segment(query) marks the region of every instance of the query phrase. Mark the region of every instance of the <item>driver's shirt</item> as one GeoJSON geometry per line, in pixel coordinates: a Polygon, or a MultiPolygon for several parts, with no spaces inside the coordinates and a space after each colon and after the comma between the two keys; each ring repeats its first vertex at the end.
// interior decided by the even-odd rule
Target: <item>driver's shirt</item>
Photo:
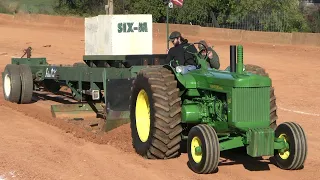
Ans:
{"type": "Polygon", "coordinates": [[[193,44],[191,45],[187,42],[189,41],[185,41],[178,45],[178,46],[170,48],[166,59],[166,63],[168,64],[173,59],[178,61],[179,65],[196,65],[195,58],[193,54],[190,53],[197,53],[197,50],[193,44]],[[189,46],[185,49],[184,48],[185,46],[189,46]]]}

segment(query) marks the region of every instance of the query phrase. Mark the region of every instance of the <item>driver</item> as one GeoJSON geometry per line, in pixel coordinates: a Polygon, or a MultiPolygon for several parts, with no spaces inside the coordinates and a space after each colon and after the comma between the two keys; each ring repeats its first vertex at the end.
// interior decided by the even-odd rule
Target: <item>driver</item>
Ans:
{"type": "Polygon", "coordinates": [[[167,55],[166,62],[169,63],[172,59],[177,60],[180,66],[184,66],[183,69],[184,69],[182,73],[183,74],[187,73],[189,71],[193,70],[197,68],[197,66],[194,55],[190,53],[196,53],[198,52],[196,48],[193,44],[188,43],[188,40],[183,38],[181,35],[181,33],[177,31],[175,31],[171,33],[169,37],[169,40],[173,43],[174,47],[170,48],[167,55]],[[187,47],[185,50],[184,47],[187,47]]]}

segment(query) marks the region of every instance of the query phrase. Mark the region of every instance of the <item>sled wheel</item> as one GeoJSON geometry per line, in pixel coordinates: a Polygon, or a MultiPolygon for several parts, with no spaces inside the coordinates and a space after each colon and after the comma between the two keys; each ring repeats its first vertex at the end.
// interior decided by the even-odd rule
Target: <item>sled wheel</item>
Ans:
{"type": "Polygon", "coordinates": [[[21,82],[19,66],[15,64],[9,64],[7,65],[6,66],[3,75],[3,91],[5,100],[15,103],[19,103],[21,92],[21,82]]]}
{"type": "Polygon", "coordinates": [[[20,103],[22,104],[26,104],[31,102],[32,101],[33,91],[33,81],[32,72],[29,66],[24,64],[20,65],[19,64],[20,69],[21,85],[21,92],[20,103]]]}

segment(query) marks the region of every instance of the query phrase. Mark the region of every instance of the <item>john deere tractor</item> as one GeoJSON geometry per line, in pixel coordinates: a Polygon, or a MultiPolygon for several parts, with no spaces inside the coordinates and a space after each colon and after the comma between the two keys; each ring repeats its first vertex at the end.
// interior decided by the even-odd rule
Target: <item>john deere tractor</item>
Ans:
{"type": "Polygon", "coordinates": [[[139,72],[133,83],[131,91],[130,114],[133,146],[137,154],[149,159],[170,159],[180,155],[182,146],[180,141],[187,140],[187,149],[190,167],[195,172],[201,174],[213,173],[218,167],[220,152],[241,147],[245,148],[248,155],[252,157],[273,156],[278,166],[283,169],[293,170],[302,168],[306,158],[307,152],[306,136],[301,126],[293,122],[286,122],[276,126],[275,98],[271,80],[264,71],[249,65],[244,68],[243,61],[243,47],[239,44],[236,48],[233,44],[230,48],[230,67],[226,70],[209,69],[205,59],[201,59],[199,54],[194,54],[197,64],[197,69],[182,75],[183,67],[172,63],[166,65],[146,67],[139,72]]]}

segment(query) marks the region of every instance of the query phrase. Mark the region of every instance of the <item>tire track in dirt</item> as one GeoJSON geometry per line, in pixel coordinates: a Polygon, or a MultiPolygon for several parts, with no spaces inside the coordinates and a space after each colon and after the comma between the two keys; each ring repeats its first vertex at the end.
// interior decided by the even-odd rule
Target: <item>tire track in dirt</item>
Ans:
{"type": "MultiPolygon", "coordinates": [[[[15,111],[22,113],[26,116],[31,117],[40,121],[56,127],[62,130],[66,133],[72,133],[75,137],[83,139],[94,143],[111,145],[118,148],[124,152],[133,153],[134,151],[131,144],[131,133],[129,124],[126,124],[115,129],[111,131],[107,132],[94,133],[86,130],[85,129],[70,122],[65,121],[65,120],[52,117],[50,110],[44,108],[38,107],[33,106],[33,104],[17,104],[9,102],[5,100],[1,96],[0,101],[0,107],[3,106],[8,107],[15,111]]],[[[1,95],[3,93],[1,89],[1,95]]],[[[2,85],[0,87],[2,90],[2,85]]]]}
{"type": "MultiPolygon", "coordinates": [[[[255,158],[251,158],[242,153],[240,154],[230,152],[222,153],[218,174],[203,176],[194,174],[186,167],[187,158],[185,153],[181,157],[172,160],[158,161],[145,161],[135,155],[131,145],[130,129],[128,124],[102,135],[96,135],[72,124],[59,119],[52,118],[49,109],[41,108],[42,103],[41,101],[37,102],[39,109],[35,111],[35,104],[23,105],[14,104],[6,101],[2,98],[0,98],[0,107],[3,106],[7,107],[24,115],[58,128],[73,135],[73,137],[80,138],[90,142],[102,145],[103,144],[110,145],[123,152],[128,156],[131,154],[139,159],[139,165],[151,172],[163,174],[165,177],[186,178],[186,170],[190,179],[194,178],[199,179],[210,179],[214,177],[217,179],[249,179],[255,180],[264,179],[265,176],[261,177],[261,173],[267,175],[268,171],[273,173],[268,175],[278,179],[295,179],[296,176],[300,177],[301,173],[299,171],[295,171],[289,174],[289,172],[278,169],[269,159],[260,160],[255,158]],[[244,172],[250,172],[250,177],[243,176],[244,172]],[[150,165],[164,168],[155,169],[147,166],[150,165]],[[282,176],[285,171],[286,177],[282,176]],[[181,169],[177,169],[176,167],[181,167],[181,169]]],[[[319,158],[312,159],[308,159],[307,163],[308,167],[303,172],[311,174],[314,177],[318,176],[317,172],[316,172],[309,167],[319,165],[319,158]]],[[[311,155],[315,155],[319,150],[319,148],[315,149],[314,136],[313,136],[310,143],[312,148],[311,155]]],[[[309,125],[303,128],[310,129],[313,125],[309,125]]],[[[307,177],[301,179],[309,179],[310,175],[307,177]]],[[[128,165],[128,167],[132,167],[132,165],[128,165]]],[[[43,176],[35,176],[39,178],[43,176]]],[[[303,117],[305,116],[301,115],[299,116],[303,117]]],[[[306,125],[303,122],[302,125],[306,125]]]]}
{"type": "MultiPolygon", "coordinates": [[[[18,105],[5,101],[1,95],[0,102],[0,108],[5,107],[11,108],[13,112],[20,112],[32,118],[25,119],[39,121],[60,129],[69,135],[97,144],[94,148],[88,148],[85,153],[82,146],[78,147],[81,151],[71,156],[71,161],[67,167],[75,167],[75,162],[83,156],[91,157],[97,154],[89,163],[81,163],[79,167],[85,167],[95,175],[105,170],[114,179],[127,176],[131,179],[147,178],[162,179],[170,178],[175,179],[255,179],[320,179],[318,170],[313,168],[320,165],[320,150],[318,145],[319,135],[319,120],[315,118],[280,110],[280,121],[295,121],[302,125],[306,132],[310,149],[305,169],[301,171],[283,171],[271,164],[268,159],[259,161],[240,154],[225,155],[226,161],[222,161],[218,174],[208,175],[197,175],[191,172],[186,166],[187,158],[186,153],[177,159],[162,161],[146,161],[136,155],[132,147],[129,124],[122,126],[107,133],[95,134],[65,121],[52,118],[49,107],[52,102],[39,101],[33,104],[25,105],[18,105]],[[116,150],[105,148],[104,144],[113,146],[116,150]],[[129,171],[136,168],[138,171],[129,171]],[[105,158],[100,161],[99,157],[105,158]],[[100,166],[104,168],[97,170],[100,166]],[[126,168],[122,171],[118,169],[126,168]]],[[[316,57],[320,54],[320,50],[315,48],[302,48],[290,46],[272,47],[265,45],[258,45],[245,43],[245,62],[264,66],[270,72],[275,84],[278,101],[281,106],[309,112],[309,110],[316,111],[320,105],[317,96],[305,96],[305,94],[316,94],[319,83],[316,70],[320,65],[316,57]],[[308,63],[314,64],[308,67],[308,63]],[[311,83],[306,83],[308,79],[311,83]]],[[[81,59],[83,53],[82,30],[75,27],[70,29],[66,27],[55,29],[38,22],[37,28],[24,24],[17,25],[7,22],[0,31],[8,36],[0,41],[1,48],[0,52],[5,52],[7,56],[1,56],[1,66],[10,63],[10,55],[21,53],[27,42],[37,48],[32,57],[48,57],[49,63],[56,63],[71,64],[81,59]],[[51,44],[52,48],[42,48],[46,44],[51,44]],[[21,32],[28,33],[29,36],[24,36],[21,32]]],[[[224,69],[229,64],[229,45],[232,41],[224,42],[211,40],[221,59],[221,65],[224,69]]],[[[155,53],[164,53],[166,45],[164,39],[156,38],[154,42],[155,53]]],[[[31,156],[37,156],[40,150],[29,152],[31,156]]],[[[46,146],[35,142],[33,145],[37,146],[41,149],[46,146]]],[[[49,147],[49,154],[57,149],[49,147]]],[[[36,177],[43,179],[49,178],[45,175],[36,177]]],[[[55,131],[56,135],[61,138],[60,131],[55,131]]],[[[66,143],[78,141],[74,138],[66,143]]],[[[58,168],[51,172],[60,173],[58,168]]],[[[18,143],[10,145],[19,148],[18,143]]],[[[45,133],[47,129],[43,129],[40,134],[45,133]]],[[[55,143],[50,142],[49,146],[54,146],[55,143]]],[[[59,164],[52,163],[53,168],[59,164]]],[[[193,37],[189,40],[198,40],[193,37]]],[[[1,92],[2,96],[2,88],[0,84],[1,92]]],[[[32,162],[36,164],[41,162],[32,162]]],[[[74,146],[66,146],[69,148],[74,146]]]]}

